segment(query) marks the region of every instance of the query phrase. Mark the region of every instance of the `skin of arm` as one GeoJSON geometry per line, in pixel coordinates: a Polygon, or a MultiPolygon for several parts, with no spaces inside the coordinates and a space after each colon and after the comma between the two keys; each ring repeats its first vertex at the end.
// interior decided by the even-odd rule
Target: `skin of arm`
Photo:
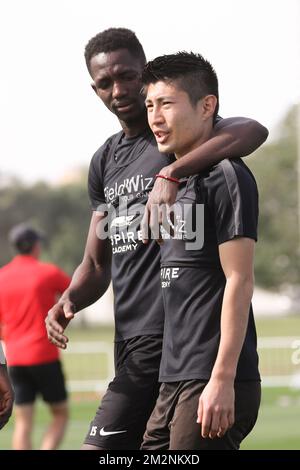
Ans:
{"type": "Polygon", "coordinates": [[[111,245],[108,237],[103,240],[98,238],[97,233],[97,228],[101,222],[105,217],[102,213],[93,212],[82,263],[77,268],[74,273],[69,287],[63,294],[59,301],[49,311],[46,320],[46,326],[49,340],[58,347],[65,349],[67,345],[68,339],[63,333],[68,324],[76,312],[90,305],[100,298],[105,292],[109,285],[111,277],[111,245]]]}
{"type": "MultiPolygon", "coordinates": [[[[216,124],[213,131],[212,137],[200,146],[174,162],[160,170],[160,174],[169,177],[178,178],[178,179],[196,174],[208,167],[226,158],[234,158],[248,155],[261,146],[268,136],[268,130],[262,125],[256,121],[248,118],[240,117],[234,117],[219,120],[216,124]]],[[[155,234],[155,224],[163,224],[164,210],[158,206],[165,205],[170,208],[175,202],[179,185],[175,183],[158,177],[155,182],[147,203],[142,225],[145,229],[143,231],[143,242],[148,243],[148,226],[155,234]]]]}
{"type": "Polygon", "coordinates": [[[6,367],[4,355],[2,350],[1,341],[0,343],[0,429],[2,429],[7,422],[11,416],[14,398],[14,394],[11,386],[7,371],[7,367],[6,367]]]}
{"type": "Polygon", "coordinates": [[[217,356],[210,379],[199,398],[198,415],[197,422],[201,424],[201,435],[205,438],[222,437],[225,433],[234,423],[234,383],[238,361],[242,347],[245,338],[254,283],[253,266],[254,248],[255,244],[254,240],[247,238],[237,238],[219,245],[220,260],[226,279],[226,283],[222,305],[221,320],[221,337],[217,356]]]}

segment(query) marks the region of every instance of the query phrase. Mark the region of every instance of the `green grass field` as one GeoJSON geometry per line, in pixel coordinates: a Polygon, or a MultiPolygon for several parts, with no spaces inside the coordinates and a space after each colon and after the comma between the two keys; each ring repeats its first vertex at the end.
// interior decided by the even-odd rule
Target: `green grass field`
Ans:
{"type": "MultiPolygon", "coordinates": [[[[300,449],[300,428],[299,424],[300,412],[300,389],[279,388],[264,388],[263,392],[259,418],[255,428],[242,445],[242,449],[256,450],[263,449],[300,449]]],[[[73,393],[70,400],[71,418],[67,433],[61,448],[66,449],[79,449],[85,436],[90,421],[93,417],[99,401],[95,393],[73,393]]],[[[294,316],[283,318],[261,319],[256,320],[258,336],[292,336],[299,335],[300,327],[300,316],[294,316]]],[[[112,328],[97,328],[83,330],[75,329],[69,331],[70,341],[106,341],[111,344],[113,335],[112,328]]],[[[37,405],[36,418],[36,425],[34,435],[34,447],[38,448],[40,441],[48,420],[48,410],[40,401],[37,405]]],[[[13,417],[10,422],[0,433],[0,449],[10,449],[13,424],[13,417]]],[[[75,365],[78,361],[77,355],[65,356],[65,367],[69,379],[75,372],[75,365]]],[[[88,377],[97,378],[97,374],[105,374],[105,365],[96,366],[96,371],[90,373],[88,377]]],[[[85,360],[87,364],[96,359],[86,354],[85,360]]]]}

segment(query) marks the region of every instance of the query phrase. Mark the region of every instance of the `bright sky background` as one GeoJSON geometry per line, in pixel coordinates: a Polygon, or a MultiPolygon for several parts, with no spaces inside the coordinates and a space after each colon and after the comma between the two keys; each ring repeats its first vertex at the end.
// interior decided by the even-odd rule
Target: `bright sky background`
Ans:
{"type": "Polygon", "coordinates": [[[107,111],[90,87],[90,79],[85,66],[83,55],[84,46],[93,35],[109,27],[127,27],[134,30],[142,43],[148,59],[164,53],[171,53],[181,50],[200,52],[212,62],[218,74],[220,87],[220,112],[223,117],[238,115],[253,117],[268,127],[274,139],[276,127],[291,105],[300,101],[300,0],[184,0],[152,0],[148,2],[139,0],[0,0],[1,85],[0,90],[0,173],[13,174],[30,183],[38,179],[44,179],[55,182],[71,169],[88,164],[92,155],[108,136],[120,129],[117,119],[107,111]]]}

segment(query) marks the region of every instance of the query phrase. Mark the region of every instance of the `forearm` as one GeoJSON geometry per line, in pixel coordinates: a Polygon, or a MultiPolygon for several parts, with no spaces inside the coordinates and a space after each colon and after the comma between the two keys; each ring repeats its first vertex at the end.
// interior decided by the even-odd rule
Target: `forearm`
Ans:
{"type": "Polygon", "coordinates": [[[230,118],[223,119],[216,124],[212,137],[197,148],[187,154],[170,165],[164,168],[163,175],[179,178],[193,175],[212,165],[217,163],[226,158],[231,158],[240,157],[248,155],[257,149],[266,139],[268,135],[268,130],[255,120],[244,118],[230,118]]]}
{"type": "Polygon", "coordinates": [[[221,316],[221,337],[217,356],[212,373],[212,378],[217,378],[223,380],[230,380],[234,381],[238,361],[245,337],[248,323],[250,305],[253,292],[253,280],[248,278],[242,278],[234,277],[231,279],[227,280],[223,300],[221,316]]]}
{"type": "Polygon", "coordinates": [[[62,303],[67,300],[71,302],[75,305],[77,311],[82,310],[96,301],[105,293],[109,285],[111,277],[110,269],[110,265],[105,265],[103,266],[94,264],[91,260],[85,259],[78,267],[74,273],[69,287],[63,294],[59,302],[62,303]]]}

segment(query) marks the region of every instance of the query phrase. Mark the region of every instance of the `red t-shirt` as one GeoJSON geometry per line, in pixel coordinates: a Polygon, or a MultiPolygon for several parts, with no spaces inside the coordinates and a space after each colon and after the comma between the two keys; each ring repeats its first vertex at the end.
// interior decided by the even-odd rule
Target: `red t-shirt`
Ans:
{"type": "Polygon", "coordinates": [[[18,255],[9,263],[0,269],[0,320],[2,335],[6,348],[6,357],[8,365],[12,366],[19,365],[32,365],[46,363],[57,360],[59,356],[59,350],[48,339],[45,324],[45,319],[49,309],[56,303],[57,297],[69,286],[70,278],[55,265],[41,262],[29,255],[18,255]]]}

